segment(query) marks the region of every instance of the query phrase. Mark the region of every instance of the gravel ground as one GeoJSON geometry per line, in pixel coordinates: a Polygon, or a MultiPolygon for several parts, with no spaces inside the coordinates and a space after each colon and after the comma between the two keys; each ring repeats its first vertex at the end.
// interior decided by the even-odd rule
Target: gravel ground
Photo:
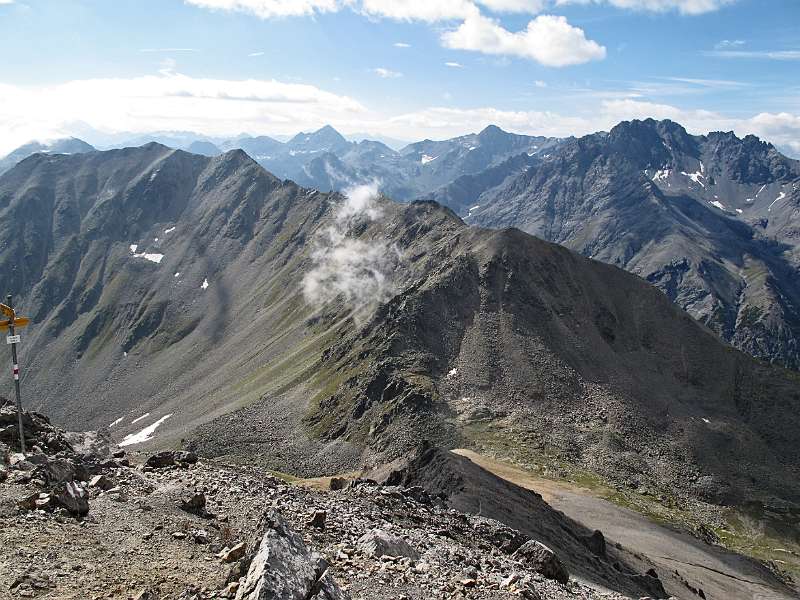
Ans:
{"type": "Polygon", "coordinates": [[[434,504],[420,504],[397,489],[364,483],[335,493],[284,482],[261,469],[202,462],[187,468],[172,467],[153,471],[122,467],[107,472],[113,490],[90,489],[90,513],[80,521],[63,512],[21,511],[16,504],[42,488],[14,470],[0,489],[0,598],[118,599],[151,598],[161,599],[226,598],[226,582],[238,565],[220,559],[219,554],[242,540],[254,551],[258,520],[267,507],[276,507],[315,550],[331,561],[333,576],[355,599],[506,598],[623,598],[616,594],[594,590],[573,580],[565,586],[540,576],[494,546],[489,539],[476,533],[500,526],[494,521],[465,515],[434,504]],[[358,538],[375,527],[405,538],[420,555],[418,560],[368,557],[358,549],[358,538]],[[181,510],[179,503],[199,491],[207,498],[206,515],[200,516],[181,510]],[[326,511],[326,528],[315,528],[308,523],[315,511],[326,511]]]}

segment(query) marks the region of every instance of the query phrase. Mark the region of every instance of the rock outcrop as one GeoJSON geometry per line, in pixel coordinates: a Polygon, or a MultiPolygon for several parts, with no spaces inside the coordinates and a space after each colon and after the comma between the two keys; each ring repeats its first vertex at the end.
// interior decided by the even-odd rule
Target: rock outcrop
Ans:
{"type": "Polygon", "coordinates": [[[329,572],[329,564],[321,556],[310,553],[301,536],[291,529],[284,518],[277,511],[271,510],[264,515],[263,522],[264,533],[255,555],[251,558],[248,572],[236,595],[236,600],[349,600],[349,596],[342,591],[329,572]]]}

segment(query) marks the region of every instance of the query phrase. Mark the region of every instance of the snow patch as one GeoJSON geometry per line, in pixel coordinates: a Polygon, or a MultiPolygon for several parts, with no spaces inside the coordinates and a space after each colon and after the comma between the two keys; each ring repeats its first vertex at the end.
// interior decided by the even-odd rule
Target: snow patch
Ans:
{"type": "Polygon", "coordinates": [[[720,209],[721,210],[727,210],[725,206],[720,202],[717,200],[713,200],[715,201],[710,201],[710,204],[720,209]]]}
{"type": "Polygon", "coordinates": [[[159,264],[165,256],[163,254],[155,253],[140,253],[132,255],[136,258],[143,258],[151,262],[159,264]]]}
{"type": "Polygon", "coordinates": [[[706,418],[702,418],[702,421],[707,424],[711,423],[710,422],[710,420],[706,418]]]}
{"type": "Polygon", "coordinates": [[[131,244],[129,248],[134,258],[143,258],[156,264],[160,263],[164,256],[163,254],[155,253],[137,253],[138,248],[138,244],[131,244]]]}
{"type": "Polygon", "coordinates": [[[168,234],[175,230],[177,228],[174,226],[169,228],[168,228],[164,230],[164,234],[168,234]]]}
{"type": "Polygon", "coordinates": [[[456,368],[452,368],[448,373],[448,378],[456,376],[458,372],[458,369],[456,368]]]}
{"type": "Polygon", "coordinates": [[[201,286],[200,286],[203,291],[209,287],[209,283],[207,278],[205,278],[201,286]]]}
{"type": "Polygon", "coordinates": [[[670,169],[663,170],[657,170],[652,177],[652,181],[664,181],[669,178],[670,174],[670,169]]]}
{"type": "Polygon", "coordinates": [[[109,428],[113,427],[117,425],[122,422],[123,418],[124,417],[120,417],[112,422],[111,424],[110,422],[109,428]]]}
{"type": "Polygon", "coordinates": [[[154,432],[161,424],[172,416],[172,412],[162,417],[155,422],[137,433],[127,435],[119,445],[121,447],[141,443],[152,439],[154,432]]]}
{"type": "Polygon", "coordinates": [[[423,154],[421,158],[421,164],[424,165],[429,163],[437,159],[438,157],[439,156],[433,157],[432,157],[426,154],[423,154]]]}
{"type": "Polygon", "coordinates": [[[786,193],[784,192],[780,192],[779,196],[770,204],[768,208],[768,212],[771,211],[772,206],[777,202],[785,198],[786,197],[786,193]]]}
{"type": "MultiPolygon", "coordinates": [[[[705,179],[701,168],[700,172],[691,173],[681,172],[681,174],[689,178],[694,182],[705,188],[705,184],[699,179],[705,179]]],[[[702,168],[702,162],[701,165],[702,168]]]]}
{"type": "Polygon", "coordinates": [[[735,209],[738,214],[742,214],[743,212],[743,210],[738,208],[736,209],[735,209]]]}
{"type": "Polygon", "coordinates": [[[175,272],[174,275],[175,279],[176,278],[180,276],[180,272],[175,272]]]}

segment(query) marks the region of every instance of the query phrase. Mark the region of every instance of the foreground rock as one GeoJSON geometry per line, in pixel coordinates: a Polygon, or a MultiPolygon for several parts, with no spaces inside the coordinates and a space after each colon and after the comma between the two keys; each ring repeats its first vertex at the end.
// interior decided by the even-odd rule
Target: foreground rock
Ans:
{"type": "Polygon", "coordinates": [[[517,557],[537,572],[548,578],[559,582],[565,585],[569,580],[569,574],[566,568],[560,560],[552,550],[540,542],[532,540],[522,545],[513,555],[517,557]]]}
{"type": "Polygon", "coordinates": [[[342,591],[329,573],[329,563],[320,556],[309,552],[301,536],[291,530],[283,517],[277,511],[271,510],[264,517],[264,535],[257,552],[252,559],[246,578],[239,588],[236,596],[236,600],[349,600],[349,596],[342,591]]]}
{"type": "Polygon", "coordinates": [[[358,546],[364,555],[379,558],[383,556],[396,557],[402,557],[415,560],[419,558],[419,553],[413,548],[403,539],[379,529],[375,529],[365,534],[358,540],[358,546]]]}

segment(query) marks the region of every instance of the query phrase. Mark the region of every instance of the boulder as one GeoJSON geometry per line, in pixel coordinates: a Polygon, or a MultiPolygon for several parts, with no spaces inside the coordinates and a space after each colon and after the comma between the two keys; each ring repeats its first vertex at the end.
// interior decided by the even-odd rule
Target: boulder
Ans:
{"type": "Polygon", "coordinates": [[[237,561],[244,557],[246,552],[247,546],[243,541],[230,548],[225,548],[218,556],[224,563],[229,563],[237,561]]]}
{"type": "Polygon", "coordinates": [[[420,486],[413,486],[401,490],[402,495],[411,498],[420,504],[426,505],[430,505],[432,502],[430,495],[420,486]]]}
{"type": "Polygon", "coordinates": [[[181,509],[192,514],[203,517],[207,517],[208,515],[206,511],[206,498],[204,494],[198,492],[182,500],[180,506],[181,509]]]}
{"type": "Polygon", "coordinates": [[[525,543],[514,552],[513,556],[525,564],[530,568],[547,578],[566,584],[569,580],[569,574],[566,568],[561,561],[552,550],[537,540],[532,540],[525,543]]]}
{"type": "Polygon", "coordinates": [[[145,466],[156,469],[166,468],[175,464],[175,459],[173,451],[161,451],[149,457],[145,463],[145,466]]]}
{"type": "Polygon", "coordinates": [[[270,600],[274,599],[289,600],[348,600],[349,596],[343,592],[330,575],[327,561],[309,551],[300,535],[291,530],[281,515],[276,510],[270,510],[263,519],[264,533],[256,553],[251,560],[247,575],[237,591],[236,600],[270,600]]]}
{"type": "Polygon", "coordinates": [[[153,469],[160,469],[176,465],[184,467],[197,463],[198,459],[197,455],[193,452],[187,451],[161,451],[149,457],[145,463],[145,467],[149,467],[153,469]]]}
{"type": "Polygon", "coordinates": [[[409,558],[413,560],[419,559],[419,553],[402,538],[380,529],[373,529],[359,538],[357,545],[360,551],[367,556],[378,557],[382,556],[401,557],[409,558]]]}
{"type": "Polygon", "coordinates": [[[48,459],[45,455],[37,455],[35,457],[44,456],[44,461],[39,463],[40,465],[33,475],[44,480],[47,486],[54,486],[63,483],[75,480],[77,473],[75,463],[70,460],[58,458],[59,459],[52,458],[48,459]]]}
{"type": "Polygon", "coordinates": [[[331,477],[329,484],[329,489],[332,491],[336,491],[340,490],[345,489],[348,483],[347,479],[339,477],[331,477]]]}
{"type": "Polygon", "coordinates": [[[64,508],[74,516],[85,516],[89,511],[89,499],[88,494],[84,487],[79,483],[73,481],[60,484],[54,488],[52,495],[56,504],[64,508]]]}
{"type": "Polygon", "coordinates": [[[197,463],[198,459],[197,455],[193,452],[189,451],[175,451],[173,455],[174,462],[182,466],[186,466],[197,463]]]}
{"type": "Polygon", "coordinates": [[[581,537],[581,540],[586,547],[595,555],[599,557],[606,557],[606,542],[603,533],[596,529],[591,535],[581,537]]]}
{"type": "Polygon", "coordinates": [[[652,568],[645,574],[636,574],[629,576],[636,586],[637,585],[647,591],[648,595],[654,598],[666,598],[669,596],[666,592],[656,572],[652,568]]]}
{"type": "Polygon", "coordinates": [[[307,524],[311,527],[322,530],[324,530],[326,525],[327,512],[323,510],[316,510],[309,520],[307,524]]]}
{"type": "Polygon", "coordinates": [[[90,488],[96,488],[105,491],[111,490],[115,487],[113,482],[109,478],[104,475],[96,475],[90,480],[89,485],[90,488]]]}
{"type": "Polygon", "coordinates": [[[493,545],[506,554],[512,554],[524,544],[530,540],[530,537],[493,519],[477,516],[471,516],[470,519],[473,529],[481,536],[487,538],[493,545]]]}

